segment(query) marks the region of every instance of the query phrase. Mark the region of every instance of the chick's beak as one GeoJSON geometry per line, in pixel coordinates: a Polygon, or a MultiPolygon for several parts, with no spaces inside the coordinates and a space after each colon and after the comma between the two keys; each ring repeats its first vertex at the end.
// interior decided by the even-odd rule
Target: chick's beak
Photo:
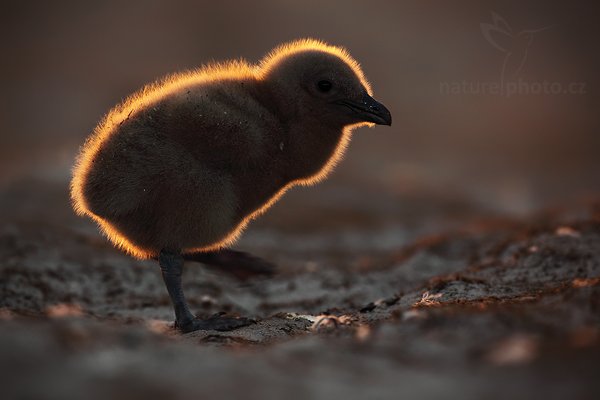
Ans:
{"type": "Polygon", "coordinates": [[[353,115],[357,120],[365,122],[371,122],[380,125],[386,125],[391,126],[392,120],[390,111],[382,104],[377,101],[369,95],[365,93],[361,101],[345,100],[340,100],[335,103],[347,107],[353,114],[353,115]]]}

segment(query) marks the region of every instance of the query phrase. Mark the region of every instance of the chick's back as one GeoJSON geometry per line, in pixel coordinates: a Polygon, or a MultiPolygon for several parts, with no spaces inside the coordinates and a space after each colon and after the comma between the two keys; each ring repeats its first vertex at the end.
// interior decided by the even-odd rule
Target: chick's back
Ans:
{"type": "Polygon", "coordinates": [[[115,235],[128,242],[124,248],[133,248],[142,253],[155,254],[163,247],[187,249],[207,249],[219,247],[228,239],[233,240],[237,234],[234,228],[278,190],[282,186],[280,145],[284,139],[280,122],[264,105],[262,100],[267,98],[256,81],[226,80],[184,87],[138,110],[134,109],[106,135],[91,158],[82,187],[82,194],[89,212],[93,214],[109,236],[115,235]]]}

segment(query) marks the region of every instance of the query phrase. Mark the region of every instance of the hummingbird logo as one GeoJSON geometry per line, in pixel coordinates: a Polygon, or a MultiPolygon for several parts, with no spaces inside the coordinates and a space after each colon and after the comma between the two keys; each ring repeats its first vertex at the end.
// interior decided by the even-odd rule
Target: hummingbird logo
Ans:
{"type": "Polygon", "coordinates": [[[553,27],[554,25],[538,29],[530,30],[523,30],[518,33],[515,33],[505,19],[496,13],[492,11],[492,23],[481,23],[480,25],[483,35],[490,44],[505,54],[501,72],[501,84],[504,84],[505,78],[509,78],[517,76],[524,66],[527,59],[529,49],[532,44],[535,35],[540,32],[544,31],[553,27]]]}

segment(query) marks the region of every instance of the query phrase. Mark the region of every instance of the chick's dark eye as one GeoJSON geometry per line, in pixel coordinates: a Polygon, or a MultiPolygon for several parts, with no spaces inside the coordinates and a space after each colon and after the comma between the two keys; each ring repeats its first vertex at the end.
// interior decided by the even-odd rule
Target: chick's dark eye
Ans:
{"type": "Polygon", "coordinates": [[[330,91],[332,87],[332,83],[330,81],[326,80],[322,80],[317,83],[317,85],[318,89],[322,92],[326,92],[330,91]]]}

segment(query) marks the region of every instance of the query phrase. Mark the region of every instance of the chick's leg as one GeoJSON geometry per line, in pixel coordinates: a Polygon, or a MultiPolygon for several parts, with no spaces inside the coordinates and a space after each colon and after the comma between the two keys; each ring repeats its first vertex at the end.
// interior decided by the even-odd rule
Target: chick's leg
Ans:
{"type": "Polygon", "coordinates": [[[189,307],[183,292],[181,278],[184,260],[180,252],[176,251],[162,250],[159,254],[159,263],[164,281],[171,300],[173,304],[176,318],[176,326],[181,332],[185,333],[200,330],[212,330],[225,331],[234,329],[251,324],[251,320],[244,318],[236,318],[224,317],[217,315],[204,320],[196,319],[189,309],[189,307]]]}

